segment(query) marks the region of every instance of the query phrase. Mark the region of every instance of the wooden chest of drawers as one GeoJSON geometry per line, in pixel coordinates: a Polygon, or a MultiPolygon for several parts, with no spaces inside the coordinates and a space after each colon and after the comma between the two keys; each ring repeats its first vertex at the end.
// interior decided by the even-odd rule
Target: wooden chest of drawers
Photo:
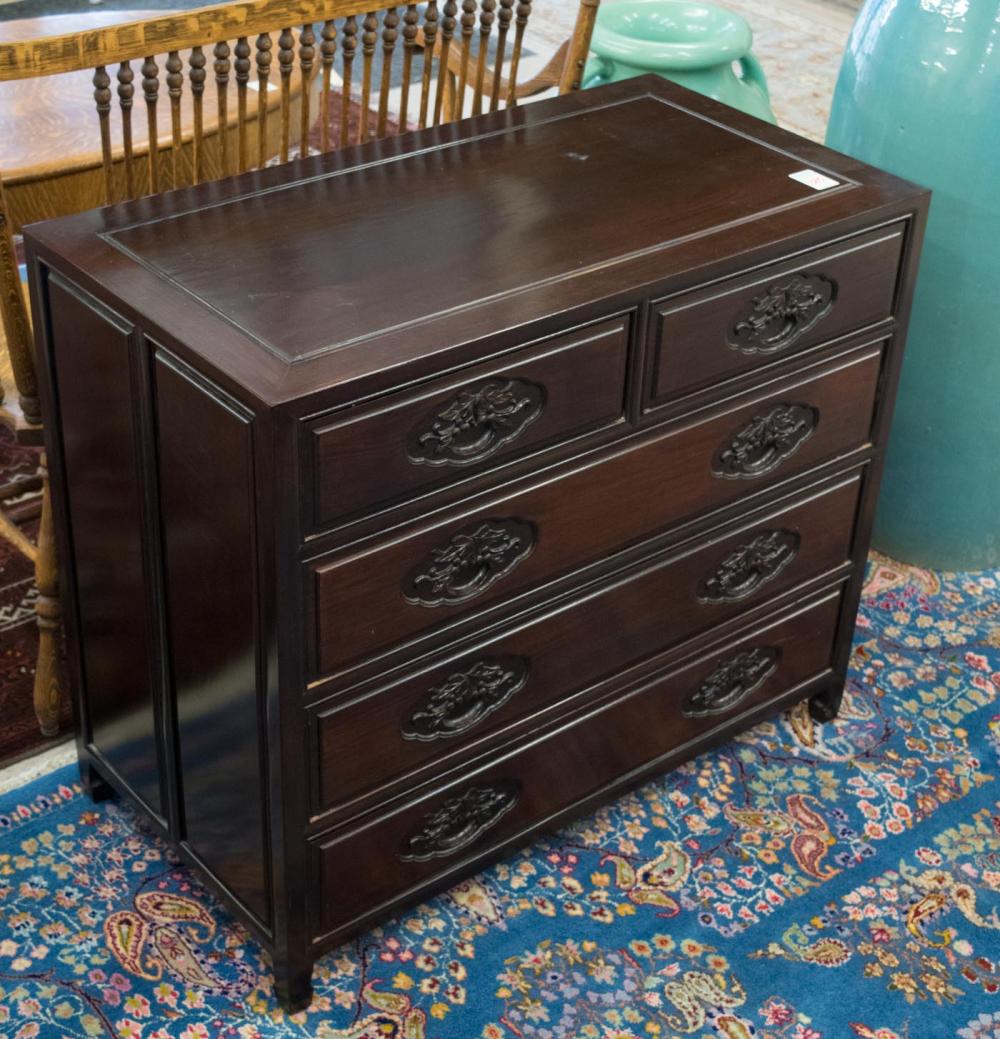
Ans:
{"type": "Polygon", "coordinates": [[[312,960],[379,916],[447,884],[530,835],[804,697],[823,720],[839,706],[927,199],[924,191],[663,82],[644,78],[35,227],[27,235],[45,392],[82,771],[95,796],[113,788],[135,801],[273,952],[279,994],[291,1006],[308,1000],[312,960]]]}

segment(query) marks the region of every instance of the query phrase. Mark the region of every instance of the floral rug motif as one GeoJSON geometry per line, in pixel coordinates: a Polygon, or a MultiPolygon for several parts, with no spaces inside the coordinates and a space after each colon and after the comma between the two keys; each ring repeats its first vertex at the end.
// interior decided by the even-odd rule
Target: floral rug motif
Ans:
{"type": "Polygon", "coordinates": [[[315,970],[316,998],[308,1011],[289,1017],[276,1006],[268,960],[257,945],[125,807],[112,803],[93,806],[81,795],[74,769],[64,769],[0,799],[0,1034],[15,1039],[218,1039],[675,1039],[1000,1039],[1000,572],[942,575],[873,558],[869,569],[844,706],[835,724],[814,725],[803,704],[656,780],[320,960],[315,970]]]}

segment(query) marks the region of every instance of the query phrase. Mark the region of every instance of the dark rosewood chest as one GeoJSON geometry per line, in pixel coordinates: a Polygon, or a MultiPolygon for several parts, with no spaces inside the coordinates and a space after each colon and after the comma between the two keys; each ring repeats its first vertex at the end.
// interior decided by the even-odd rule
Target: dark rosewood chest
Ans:
{"type": "Polygon", "coordinates": [[[656,79],[643,78],[34,227],[27,234],[43,375],[82,769],[95,794],[113,788],[137,803],[271,949],[283,1000],[307,1001],[312,960],[381,916],[458,878],[510,846],[802,698],[825,720],[839,705],[927,201],[922,190],[656,79]]]}

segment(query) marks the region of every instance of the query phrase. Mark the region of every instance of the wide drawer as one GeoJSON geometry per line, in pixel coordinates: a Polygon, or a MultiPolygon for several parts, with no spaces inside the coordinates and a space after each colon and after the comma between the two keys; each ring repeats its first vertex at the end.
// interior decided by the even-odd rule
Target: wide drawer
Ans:
{"type": "Polygon", "coordinates": [[[790,475],[868,444],[881,355],[877,345],[818,368],[712,413],[596,462],[362,553],[330,557],[307,564],[307,592],[313,612],[314,670],[327,675],[519,591],[524,591],[658,533],[678,521],[737,500],[776,477],[790,475]]]}
{"type": "Polygon", "coordinates": [[[626,315],[585,326],[408,393],[338,417],[314,420],[307,428],[303,454],[304,483],[312,488],[314,528],[348,519],[491,468],[513,456],[539,450],[623,421],[631,318],[626,315]]]}
{"type": "Polygon", "coordinates": [[[840,595],[838,591],[795,614],[776,621],[674,669],[582,719],[396,811],[347,833],[318,838],[311,848],[318,893],[314,934],[317,938],[352,927],[397,899],[409,898],[439,881],[473,858],[521,835],[593,794],[722,727],[739,724],[744,715],[824,674],[829,668],[840,595]]]}
{"type": "Polygon", "coordinates": [[[713,385],[756,366],[888,318],[892,312],[905,225],[897,224],[739,276],[655,302],[650,328],[651,398],[654,406],[704,385],[713,385]]]}
{"type": "Polygon", "coordinates": [[[426,769],[439,770],[458,754],[515,723],[554,709],[599,683],[703,630],[728,620],[767,597],[848,564],[861,477],[859,473],[734,529],[730,526],[564,608],[542,616],[460,655],[356,700],[316,705],[314,720],[318,813],[426,769]]]}

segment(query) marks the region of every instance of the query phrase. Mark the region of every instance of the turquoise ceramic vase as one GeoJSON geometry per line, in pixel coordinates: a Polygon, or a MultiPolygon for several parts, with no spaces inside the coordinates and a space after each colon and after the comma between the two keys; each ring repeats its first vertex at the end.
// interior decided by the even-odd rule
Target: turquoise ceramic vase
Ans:
{"type": "Polygon", "coordinates": [[[830,146],[933,189],[933,195],[875,529],[874,546],[901,560],[945,569],[974,569],[1000,565],[1000,162],[1000,2],[993,0],[869,0],[860,12],[850,38],[837,85],[827,139],[830,146]]]}
{"type": "Polygon", "coordinates": [[[588,61],[581,86],[585,88],[626,79],[644,73],[652,72],[774,124],[765,76],[756,58],[751,54],[752,32],[746,20],[718,6],[682,0],[616,0],[600,7],[590,47],[595,56],[588,61]]]}

